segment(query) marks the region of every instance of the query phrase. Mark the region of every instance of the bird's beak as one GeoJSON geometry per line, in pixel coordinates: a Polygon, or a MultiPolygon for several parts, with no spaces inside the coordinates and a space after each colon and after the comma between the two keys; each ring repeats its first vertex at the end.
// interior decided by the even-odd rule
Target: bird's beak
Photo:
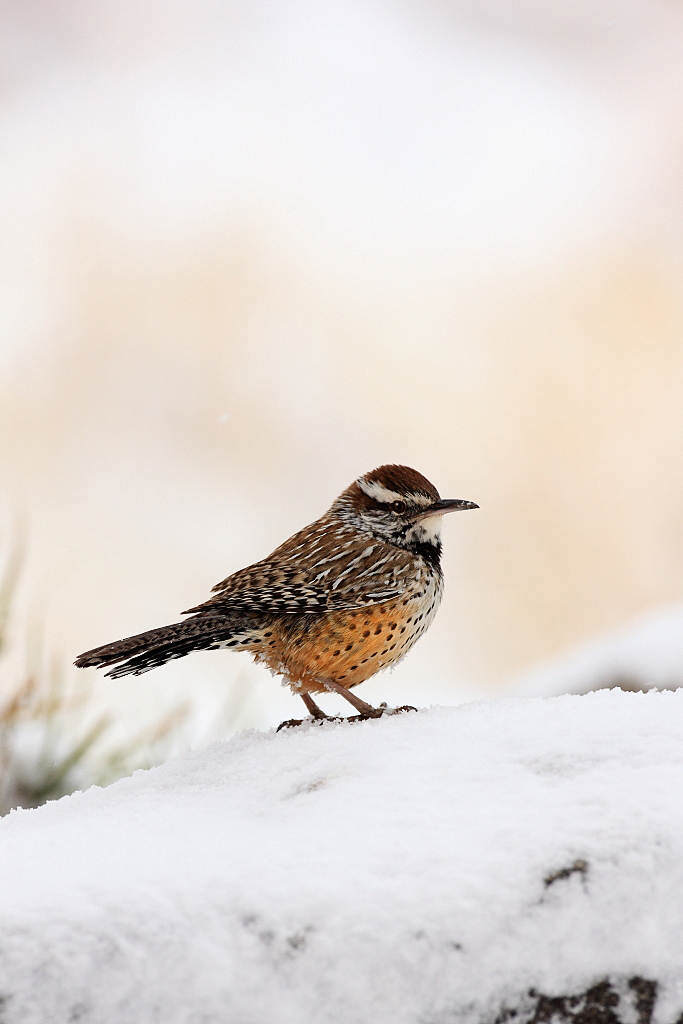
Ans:
{"type": "Polygon", "coordinates": [[[480,508],[477,504],[470,501],[455,499],[440,499],[425,508],[421,513],[419,518],[423,519],[434,516],[439,516],[449,512],[460,510],[480,508]]]}

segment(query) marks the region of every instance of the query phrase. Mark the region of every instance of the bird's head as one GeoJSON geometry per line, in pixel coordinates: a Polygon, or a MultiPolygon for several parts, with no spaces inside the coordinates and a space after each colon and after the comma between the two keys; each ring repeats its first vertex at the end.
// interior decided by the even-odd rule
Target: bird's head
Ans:
{"type": "Polygon", "coordinates": [[[384,465],[360,477],[338,497],[330,510],[331,514],[376,538],[403,548],[424,553],[430,550],[424,546],[431,545],[437,555],[441,549],[440,533],[443,515],[449,512],[480,507],[473,502],[456,499],[441,499],[437,490],[422,474],[409,467],[397,465],[384,465]]]}

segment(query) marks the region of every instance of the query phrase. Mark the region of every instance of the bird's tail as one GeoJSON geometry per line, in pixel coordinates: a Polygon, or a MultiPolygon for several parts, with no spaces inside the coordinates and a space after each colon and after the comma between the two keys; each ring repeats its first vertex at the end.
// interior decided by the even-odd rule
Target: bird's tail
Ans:
{"type": "Polygon", "coordinates": [[[129,674],[138,675],[195,651],[216,649],[222,647],[234,649],[248,649],[255,636],[255,631],[238,627],[224,617],[203,615],[193,617],[185,621],[158,628],[93,649],[80,655],[75,662],[76,667],[95,667],[116,666],[105,674],[115,679],[129,674]]]}

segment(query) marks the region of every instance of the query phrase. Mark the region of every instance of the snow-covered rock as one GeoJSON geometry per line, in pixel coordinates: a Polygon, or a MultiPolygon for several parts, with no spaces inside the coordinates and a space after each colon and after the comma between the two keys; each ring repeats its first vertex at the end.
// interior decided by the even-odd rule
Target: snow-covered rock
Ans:
{"type": "Polygon", "coordinates": [[[609,691],[580,696],[499,700],[405,714],[373,721],[244,734],[102,789],[92,789],[35,810],[13,812],[0,823],[0,1018],[4,1024],[59,1024],[70,1021],[104,1024],[368,1024],[443,1024],[447,1022],[558,1021],[675,1024],[683,1008],[683,691],[640,693],[609,691]]]}

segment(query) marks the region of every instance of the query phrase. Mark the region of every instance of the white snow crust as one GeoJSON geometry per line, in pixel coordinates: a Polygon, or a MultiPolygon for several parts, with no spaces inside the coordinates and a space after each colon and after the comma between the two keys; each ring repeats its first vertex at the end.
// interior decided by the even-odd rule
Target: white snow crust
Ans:
{"type": "Polygon", "coordinates": [[[531,988],[550,994],[583,990],[600,978],[650,977],[659,983],[654,1020],[662,1024],[677,1020],[683,999],[683,692],[625,693],[618,690],[554,698],[505,699],[430,710],[360,723],[329,723],[267,733],[247,733],[135,775],[105,789],[94,788],[34,810],[16,810],[0,822],[0,1005],[3,1024],[45,1022],[273,1024],[489,1021],[531,988]]]}

